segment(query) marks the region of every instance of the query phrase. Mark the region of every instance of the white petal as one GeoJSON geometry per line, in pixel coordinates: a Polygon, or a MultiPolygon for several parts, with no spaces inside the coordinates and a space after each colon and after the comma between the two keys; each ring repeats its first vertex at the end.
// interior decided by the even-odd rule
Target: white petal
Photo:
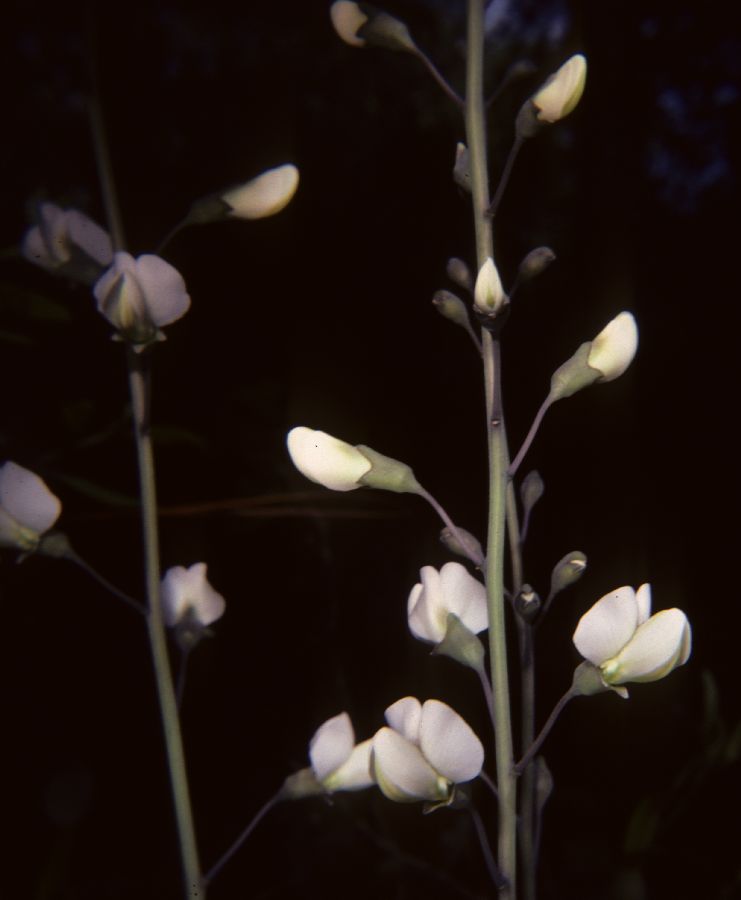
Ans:
{"type": "Polygon", "coordinates": [[[444,606],[440,580],[440,573],[431,566],[425,566],[420,571],[421,582],[414,586],[409,596],[408,603],[408,622],[412,634],[419,639],[437,644],[441,642],[444,638],[447,625],[447,611],[444,606]]]}
{"type": "Polygon", "coordinates": [[[245,184],[224,193],[221,198],[231,207],[231,215],[239,218],[258,219],[273,215],[282,210],[291,200],[297,188],[299,180],[299,171],[293,164],[286,164],[268,170],[245,184]]]}
{"type": "Polygon", "coordinates": [[[603,668],[603,676],[608,683],[619,684],[630,682],[646,682],[660,679],[687,660],[691,649],[691,629],[686,616],[680,609],[661,610],[638,628],[633,638],[614,660],[610,660],[603,668]]]}
{"type": "Polygon", "coordinates": [[[0,469],[0,505],[7,515],[21,526],[39,535],[51,528],[61,513],[61,502],[50,490],[42,479],[34,473],[13,462],[8,461],[0,469]]]}
{"type": "Polygon", "coordinates": [[[335,771],[326,778],[323,783],[325,789],[331,792],[340,790],[347,791],[361,790],[374,784],[371,768],[372,739],[368,739],[354,747],[348,759],[335,771]]]}
{"type": "Polygon", "coordinates": [[[449,562],[444,565],[440,571],[441,588],[445,601],[446,612],[453,612],[471,632],[476,634],[488,628],[488,617],[487,596],[485,587],[479,580],[472,576],[462,564],[455,562],[449,562]]]}
{"type": "Polygon", "coordinates": [[[370,470],[372,464],[357,448],[326,433],[300,426],[292,429],[287,436],[287,448],[294,464],[305,477],[332,490],[347,491],[360,487],[358,480],[370,470]]]}
{"type": "Polygon", "coordinates": [[[638,624],[641,625],[649,619],[651,612],[652,599],[651,592],[651,586],[647,583],[643,583],[636,591],[635,597],[638,610],[638,624]]]}
{"type": "Polygon", "coordinates": [[[568,60],[549,78],[541,89],[533,96],[532,101],[539,111],[538,120],[554,123],[569,113],[576,105],[582,94],[586,77],[586,60],[583,55],[577,54],[568,60]]]}
{"type": "Polygon", "coordinates": [[[145,297],[148,314],[153,324],[159,327],[170,324],[182,317],[187,311],[190,305],[190,299],[183,279],[178,270],[160,257],[152,254],[145,254],[136,259],[136,277],[145,297]]]}
{"type": "Polygon", "coordinates": [[[70,241],[102,266],[109,266],[113,259],[113,251],[111,239],[107,232],[87,216],[76,210],[66,210],[66,222],[70,241]]]}
{"type": "Polygon", "coordinates": [[[573,642],[582,656],[597,666],[617,655],[632,637],[638,625],[638,609],[633,588],[625,586],[617,589],[599,599],[588,612],[581,617],[573,636],[573,642]]]}
{"type": "Polygon", "coordinates": [[[466,782],[478,776],[483,765],[484,755],[483,747],[479,739],[464,719],[445,703],[434,699],[425,701],[423,706],[420,727],[420,748],[424,756],[438,772],[454,783],[466,782]]]}
{"type": "Polygon", "coordinates": [[[328,720],[319,727],[311,739],[309,747],[309,754],[312,768],[318,781],[323,782],[349,760],[355,744],[354,732],[349,715],[344,712],[328,720]]]}
{"type": "Polygon", "coordinates": [[[358,30],[368,21],[368,17],[362,11],[358,4],[349,0],[338,0],[330,7],[330,15],[333,26],[341,39],[352,46],[361,47],[365,44],[365,40],[357,36],[358,30]]]}
{"type": "Polygon", "coordinates": [[[497,312],[501,307],[505,299],[505,295],[497,268],[492,257],[488,257],[480,269],[476,281],[474,291],[474,300],[476,308],[484,313],[497,312]]]}
{"type": "Polygon", "coordinates": [[[629,366],[636,353],[638,345],[638,329],[634,318],[631,313],[624,311],[608,323],[592,342],[587,361],[589,367],[602,373],[599,381],[605,382],[613,380],[620,376],[629,366]]]}
{"type": "Polygon", "coordinates": [[[409,696],[397,701],[386,709],[384,715],[388,725],[413,744],[419,744],[419,730],[422,706],[417,698],[409,696]]]}
{"type": "Polygon", "coordinates": [[[165,573],[160,590],[160,597],[165,624],[171,627],[175,625],[190,608],[199,622],[203,626],[213,623],[224,614],[226,604],[223,596],[216,592],[207,580],[207,567],[205,563],[197,563],[187,569],[181,566],[172,567],[165,573]]]}
{"type": "Polygon", "coordinates": [[[381,790],[388,798],[397,802],[411,802],[417,800],[427,800],[431,801],[445,799],[449,792],[449,784],[430,765],[416,746],[408,741],[392,728],[381,728],[373,738],[372,768],[373,774],[381,790]]]}

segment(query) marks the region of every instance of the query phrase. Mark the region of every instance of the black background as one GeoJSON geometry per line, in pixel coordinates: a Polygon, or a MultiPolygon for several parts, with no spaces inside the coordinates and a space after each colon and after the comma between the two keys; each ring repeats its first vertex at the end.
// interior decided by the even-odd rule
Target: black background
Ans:
{"type": "MultiPolygon", "coordinates": [[[[471,214],[450,173],[461,117],[412,57],[344,46],[330,28],[326,3],[214,3],[160,2],[120,6],[32,3],[5,12],[2,261],[0,272],[3,402],[0,454],[40,473],[64,502],[61,526],[80,553],[123,589],[140,596],[143,582],[136,510],[101,494],[136,497],[135,461],[128,431],[124,357],[85,289],[53,278],[16,257],[30,207],[40,196],[104,219],[85,111],[91,68],[96,66],[129,250],[149,253],[195,199],[288,160],[300,166],[301,184],[292,205],[273,220],[194,227],[177,236],[164,255],[183,272],[194,304],[156,353],[154,389],[163,566],[208,561],[210,581],[227,597],[227,613],[191,659],[183,718],[201,851],[207,869],[288,774],[307,764],[307,743],[317,725],[345,708],[362,739],[374,732],[387,705],[405,694],[448,700],[489,740],[475,677],[410,639],[405,600],[421,566],[446,561],[432,513],[413,497],[315,490],[293,470],[283,446],[287,429],[303,423],[406,461],[461,525],[484,535],[485,459],[480,374],[468,340],[429,305],[452,254],[472,260],[471,214]]],[[[655,608],[680,606],[692,619],[696,647],[689,665],[656,684],[634,686],[629,703],[608,695],[577,701],[565,712],[545,750],[557,785],[545,814],[541,898],[598,899],[741,896],[738,856],[739,745],[737,535],[738,112],[741,40],[717,3],[521,2],[491,39],[488,77],[493,88],[513,59],[532,58],[540,73],[510,89],[491,113],[492,171],[503,165],[517,108],[544,76],[577,50],[589,57],[588,90],[574,115],[524,147],[496,223],[497,262],[506,284],[532,246],[550,244],[559,261],[518,298],[504,337],[505,401],[511,445],[517,448],[557,366],[623,308],[634,311],[641,331],[640,352],[626,376],[561,403],[549,415],[524,470],[536,465],[547,484],[526,552],[526,577],[545,594],[552,565],[568,550],[583,549],[590,565],[579,586],[560,596],[539,635],[539,721],[568,685],[578,657],[570,640],[577,619],[599,596],[617,585],[653,582],[655,608]]],[[[0,561],[3,632],[6,853],[3,898],[167,898],[179,896],[177,853],[146,637],[137,617],[66,563],[34,558],[17,567],[6,550],[0,561]]],[[[467,818],[448,811],[426,817],[369,792],[278,807],[213,885],[212,898],[487,896],[492,893],[467,818]]],[[[462,91],[464,2],[412,0],[388,5],[462,91]]],[[[486,816],[495,816],[484,790],[474,788],[486,816]]]]}

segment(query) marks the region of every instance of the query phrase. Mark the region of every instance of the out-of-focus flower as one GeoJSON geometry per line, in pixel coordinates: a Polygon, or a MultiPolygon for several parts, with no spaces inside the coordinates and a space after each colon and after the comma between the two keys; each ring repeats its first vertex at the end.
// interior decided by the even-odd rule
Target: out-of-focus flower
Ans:
{"type": "Polygon", "coordinates": [[[210,584],[207,579],[207,563],[196,563],[188,568],[177,566],[169,568],[162,579],[160,590],[160,599],[164,622],[168,627],[175,628],[179,626],[198,632],[200,636],[205,628],[223,615],[226,607],[225,599],[210,584]]]}
{"type": "Polygon", "coordinates": [[[479,776],[485,755],[481,743],[468,724],[446,704],[437,700],[428,700],[422,705],[415,697],[405,697],[386,709],[385,717],[389,727],[381,728],[375,735],[372,742],[371,770],[381,790],[389,799],[399,802],[427,801],[432,803],[449,802],[453,797],[455,785],[469,781],[479,776]]]}
{"type": "Polygon", "coordinates": [[[38,546],[41,536],[53,526],[61,512],[61,502],[49,489],[43,480],[34,473],[9,460],[0,469],[0,546],[15,547],[25,551],[32,551],[38,546]]]}
{"type": "MultiPolygon", "coordinates": [[[[637,591],[628,586],[619,588],[602,597],[580,620],[572,638],[576,648],[598,675],[603,689],[613,689],[624,697],[628,696],[624,683],[656,681],[687,661],[691,651],[691,629],[685,613],[675,608],[661,611],[651,616],[651,586],[643,583],[637,591]]],[[[586,673],[591,678],[593,673],[586,673]]]]}
{"type": "Polygon", "coordinates": [[[186,313],[191,303],[184,280],[178,271],[161,257],[151,254],[144,254],[135,259],[130,254],[121,251],[115,253],[113,264],[99,279],[93,289],[99,311],[117,330],[122,339],[141,349],[157,340],[165,340],[160,328],[176,321],[186,313]]]}
{"type": "Polygon", "coordinates": [[[408,465],[383,455],[364,445],[353,446],[328,434],[302,426],[296,426],[287,434],[287,447],[294,465],[305,477],[330,489],[340,491],[349,491],[364,486],[388,491],[418,493],[421,489],[408,465]]]}
{"type": "Polygon", "coordinates": [[[420,571],[421,582],[412,587],[408,600],[408,623],[412,634],[420,640],[438,644],[444,640],[448,629],[448,616],[453,613],[472,634],[478,634],[488,627],[487,598],[485,586],[470,574],[464,566],[456,562],[447,562],[439,571],[431,566],[425,566],[420,571]]]}
{"type": "Polygon", "coordinates": [[[572,357],[556,370],[551,379],[550,401],[553,401],[567,397],[592,384],[611,381],[617,378],[626,371],[635,356],[638,345],[638,328],[631,312],[623,311],[606,325],[596,338],[581,345],[572,357]]]}
{"type": "Polygon", "coordinates": [[[113,257],[112,243],[109,234],[83,213],[74,209],[63,209],[53,203],[44,202],[38,207],[38,223],[27,231],[22,242],[21,253],[28,261],[43,268],[89,284],[93,283],[105,268],[111,264],[113,257]]]}
{"type": "Polygon", "coordinates": [[[283,796],[295,799],[316,794],[339,791],[357,791],[373,785],[374,781],[370,771],[371,739],[356,745],[354,731],[349,715],[345,711],[323,723],[314,734],[309,744],[310,767],[288,777],[283,785],[283,796]]]}
{"type": "Polygon", "coordinates": [[[549,123],[555,123],[573,111],[582,95],[586,79],[587,65],[585,57],[579,53],[569,59],[553,74],[549,77],[545,83],[532,97],[531,101],[536,108],[538,120],[549,123]]]}
{"type": "Polygon", "coordinates": [[[330,17],[334,28],[340,38],[349,45],[356,47],[363,47],[367,44],[405,52],[416,52],[417,48],[405,24],[396,18],[368,3],[360,3],[349,0],[336,0],[330,8],[330,17]]]}
{"type": "Polygon", "coordinates": [[[285,164],[268,170],[242,185],[237,186],[223,193],[220,198],[229,206],[228,216],[252,220],[271,216],[279,212],[288,205],[295,193],[299,183],[299,172],[295,165],[285,164]]]}

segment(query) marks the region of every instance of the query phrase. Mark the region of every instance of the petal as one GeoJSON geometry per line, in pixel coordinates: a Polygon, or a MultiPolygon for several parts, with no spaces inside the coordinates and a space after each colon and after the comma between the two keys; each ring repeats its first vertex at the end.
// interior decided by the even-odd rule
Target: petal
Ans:
{"type": "Polygon", "coordinates": [[[328,434],[305,427],[301,426],[292,429],[287,436],[287,447],[293,463],[305,477],[332,490],[347,491],[360,487],[358,480],[371,469],[371,463],[357,448],[328,434]]]}
{"type": "Polygon", "coordinates": [[[447,620],[447,611],[444,607],[439,572],[431,566],[425,566],[420,571],[421,582],[414,586],[409,596],[408,603],[408,622],[412,634],[419,639],[437,644],[444,640],[447,620]]]}
{"type": "Polygon", "coordinates": [[[532,98],[532,102],[539,110],[538,119],[552,123],[557,121],[572,111],[578,102],[583,92],[586,76],[586,60],[583,55],[579,54],[573,56],[565,63],[548,79],[544,85],[532,98]]]}
{"type": "Polygon", "coordinates": [[[245,184],[224,193],[221,198],[231,207],[231,215],[247,219],[258,219],[274,215],[280,211],[289,203],[296,191],[299,180],[299,171],[293,164],[287,164],[269,169],[245,184]]]}
{"type": "Polygon", "coordinates": [[[66,211],[66,218],[69,240],[102,266],[109,266],[113,259],[113,251],[111,239],[107,232],[87,216],[75,209],[66,211]]]}
{"type": "Polygon", "coordinates": [[[148,313],[154,325],[161,327],[172,323],[183,316],[190,306],[190,298],[187,292],[184,280],[178,270],[160,257],[152,254],[145,254],[136,259],[136,276],[145,298],[148,313]]]}
{"type": "Polygon", "coordinates": [[[444,800],[449,794],[449,783],[434,770],[417,747],[391,728],[384,727],[377,732],[372,741],[373,748],[371,765],[373,774],[381,790],[388,798],[397,802],[412,802],[418,800],[444,800]]]}
{"type": "Polygon", "coordinates": [[[374,784],[371,768],[372,739],[368,739],[354,747],[348,759],[335,771],[324,780],[323,785],[329,792],[341,790],[348,791],[361,790],[374,784]]]}
{"type": "Polygon", "coordinates": [[[39,476],[17,464],[9,461],[0,468],[0,507],[19,525],[32,531],[39,535],[51,528],[61,513],[61,503],[39,476]]]}
{"type": "Polygon", "coordinates": [[[354,731],[349,715],[344,712],[323,723],[316,731],[311,739],[309,747],[309,754],[312,768],[318,781],[323,782],[343,765],[350,758],[355,742],[354,731]]]}
{"type": "Polygon", "coordinates": [[[207,563],[197,563],[186,569],[181,566],[173,567],[166,572],[161,585],[160,596],[165,624],[171,626],[176,624],[188,609],[192,610],[199,623],[205,626],[215,621],[223,615],[226,605],[223,596],[216,592],[207,579],[207,563]]]}
{"type": "Polygon", "coordinates": [[[633,588],[626,586],[615,590],[599,599],[588,612],[581,617],[573,636],[573,642],[582,656],[597,666],[619,653],[633,635],[638,625],[638,609],[633,588]]]}
{"type": "Polygon", "coordinates": [[[420,748],[424,756],[437,771],[453,783],[460,783],[468,781],[478,776],[483,765],[484,753],[483,747],[479,739],[464,719],[445,703],[432,699],[425,702],[422,708],[420,727],[420,748]]]}
{"type": "Polygon", "coordinates": [[[185,595],[185,587],[187,583],[187,571],[182,565],[168,568],[161,582],[160,589],[160,601],[165,624],[169,627],[175,626],[186,610],[185,595]]]}
{"type": "Polygon", "coordinates": [[[587,365],[601,373],[600,382],[605,382],[613,380],[620,376],[628,367],[636,354],[638,345],[638,330],[634,317],[630,312],[624,311],[608,323],[592,342],[587,359],[587,365]]]}
{"type": "Polygon", "coordinates": [[[628,682],[648,682],[662,678],[678,666],[687,661],[691,650],[691,630],[686,615],[680,610],[675,608],[660,611],[639,627],[628,644],[613,660],[609,660],[603,668],[603,676],[606,682],[613,684],[620,684],[628,682]]]}
{"type": "Polygon", "coordinates": [[[638,624],[641,625],[649,619],[651,613],[652,597],[650,584],[644,582],[636,591],[635,597],[638,609],[638,624]]]}
{"type": "Polygon", "coordinates": [[[388,725],[413,744],[419,744],[419,729],[422,706],[417,698],[409,696],[397,701],[386,709],[384,715],[388,725]]]}
{"type": "Polygon", "coordinates": [[[488,611],[487,596],[485,587],[479,580],[472,576],[464,566],[456,562],[449,562],[444,565],[440,571],[441,586],[446,612],[453,612],[472,633],[477,634],[484,630],[488,627],[488,611]]]}
{"type": "Polygon", "coordinates": [[[335,0],[330,9],[330,15],[332,23],[339,37],[348,44],[352,46],[361,47],[365,45],[365,39],[358,37],[358,31],[368,20],[368,16],[363,12],[357,3],[350,0],[335,0]]]}

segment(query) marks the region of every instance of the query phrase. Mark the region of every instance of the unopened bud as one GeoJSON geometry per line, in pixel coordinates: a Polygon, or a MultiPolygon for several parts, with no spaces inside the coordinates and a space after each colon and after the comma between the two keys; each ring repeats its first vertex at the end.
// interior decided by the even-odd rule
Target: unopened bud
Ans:
{"type": "Polygon", "coordinates": [[[473,292],[474,284],[473,277],[467,264],[461,258],[453,257],[448,260],[446,267],[446,272],[451,281],[452,281],[460,287],[469,292],[473,292]]]}
{"type": "Polygon", "coordinates": [[[586,568],[587,564],[587,559],[584,553],[580,551],[572,551],[564,556],[555,566],[552,572],[550,586],[550,596],[552,597],[580,579],[586,568]]]}
{"type": "Polygon", "coordinates": [[[529,516],[533,508],[543,495],[545,489],[543,480],[537,470],[532,470],[526,475],[521,484],[520,489],[520,494],[525,518],[529,516]]]}
{"type": "Polygon", "coordinates": [[[459,142],[456,146],[456,153],[453,171],[453,179],[455,183],[465,191],[470,193],[471,189],[471,184],[469,160],[469,153],[467,148],[464,143],[459,142]]]}
{"type": "Polygon", "coordinates": [[[517,278],[519,282],[525,282],[531,280],[539,275],[549,267],[556,258],[556,255],[552,249],[546,246],[542,246],[532,250],[524,257],[519,266],[517,278]]]}
{"type": "Polygon", "coordinates": [[[540,611],[541,605],[541,600],[539,596],[529,584],[523,584],[520,590],[514,600],[514,607],[516,612],[524,621],[529,623],[534,621],[540,611]]]}
{"type": "Polygon", "coordinates": [[[498,314],[508,301],[502,286],[500,277],[492,257],[488,257],[484,264],[482,265],[477,277],[474,290],[474,304],[479,311],[485,314],[498,314]]]}
{"type": "Polygon", "coordinates": [[[383,455],[365,445],[357,445],[357,450],[371,463],[371,467],[359,480],[359,484],[372,488],[402,493],[419,493],[423,490],[417,481],[411,468],[405,463],[383,455]]]}
{"type": "Polygon", "coordinates": [[[443,317],[464,328],[468,329],[470,325],[469,315],[466,306],[460,298],[451,292],[446,290],[438,290],[433,297],[432,303],[443,317]]]}
{"type": "Polygon", "coordinates": [[[563,118],[575,108],[583,92],[586,78],[586,59],[580,54],[573,56],[552,75],[548,78],[541,88],[522,105],[516,120],[516,135],[520,140],[534,136],[545,125],[554,123],[563,118]]]}
{"type": "Polygon", "coordinates": [[[466,530],[456,525],[456,530],[452,531],[449,527],[445,527],[440,534],[440,540],[448,550],[457,555],[472,558],[483,559],[484,555],[481,543],[476,537],[466,530]]]}

